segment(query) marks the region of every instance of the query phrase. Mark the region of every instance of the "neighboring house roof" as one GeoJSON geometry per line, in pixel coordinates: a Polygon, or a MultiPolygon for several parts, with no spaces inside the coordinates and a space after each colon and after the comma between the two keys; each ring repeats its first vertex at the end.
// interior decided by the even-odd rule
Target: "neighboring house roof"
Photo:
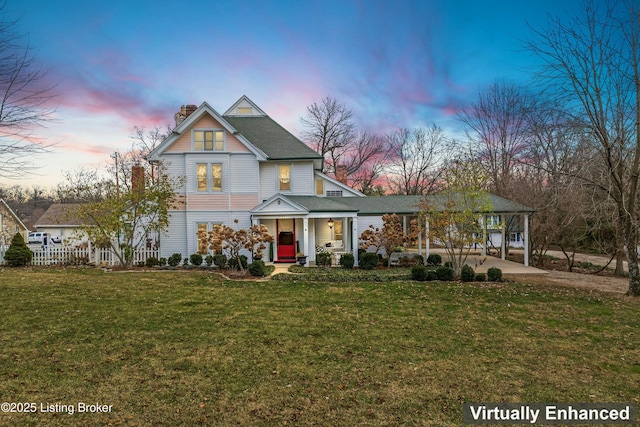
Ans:
{"type": "Polygon", "coordinates": [[[4,207],[4,208],[12,217],[20,227],[24,230],[28,230],[28,229],[25,225],[20,219],[17,215],[9,206],[4,200],[5,199],[0,199],[0,207],[4,207]]]}
{"type": "Polygon", "coordinates": [[[238,132],[266,154],[269,160],[322,159],[322,156],[313,150],[289,132],[268,116],[224,116],[224,119],[228,121],[238,132]]]}
{"type": "Polygon", "coordinates": [[[75,227],[85,223],[76,213],[77,209],[82,204],[74,203],[61,204],[60,203],[51,205],[47,211],[40,217],[36,223],[36,227],[75,227]]]}

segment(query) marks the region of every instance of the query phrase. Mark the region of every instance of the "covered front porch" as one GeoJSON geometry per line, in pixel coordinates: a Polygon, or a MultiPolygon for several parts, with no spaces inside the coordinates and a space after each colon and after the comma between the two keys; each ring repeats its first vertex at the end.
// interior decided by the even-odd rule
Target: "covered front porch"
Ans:
{"type": "Polygon", "coordinates": [[[317,253],[322,252],[328,252],[332,254],[334,264],[338,261],[340,256],[345,253],[353,253],[355,260],[355,265],[358,265],[358,227],[357,210],[341,204],[333,202],[325,198],[310,196],[287,196],[280,194],[276,194],[252,210],[251,215],[252,224],[264,224],[275,239],[269,252],[269,260],[278,263],[287,263],[296,262],[300,256],[306,257],[304,265],[315,262],[317,253]]]}

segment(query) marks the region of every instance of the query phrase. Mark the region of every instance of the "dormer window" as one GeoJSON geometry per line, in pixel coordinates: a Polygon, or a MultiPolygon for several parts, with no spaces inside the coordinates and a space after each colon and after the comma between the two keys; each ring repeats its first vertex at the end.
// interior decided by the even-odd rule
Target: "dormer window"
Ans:
{"type": "Polygon", "coordinates": [[[224,142],[225,134],[224,130],[193,130],[194,150],[197,151],[224,151],[224,142]]]}
{"type": "Polygon", "coordinates": [[[238,107],[237,109],[237,113],[240,115],[251,115],[253,111],[254,110],[250,107],[238,107]]]}

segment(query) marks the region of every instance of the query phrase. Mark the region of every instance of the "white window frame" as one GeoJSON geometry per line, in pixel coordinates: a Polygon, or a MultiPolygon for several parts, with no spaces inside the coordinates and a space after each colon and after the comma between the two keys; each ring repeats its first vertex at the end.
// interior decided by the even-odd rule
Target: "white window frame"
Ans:
{"type": "Polygon", "coordinates": [[[226,132],[224,129],[216,128],[206,128],[204,129],[193,129],[191,134],[192,142],[192,150],[198,152],[224,152],[226,149],[226,132]],[[212,149],[206,149],[206,143],[204,135],[207,132],[212,132],[212,149]],[[203,133],[202,148],[196,148],[196,134],[201,132],[203,133]],[[216,134],[222,133],[222,147],[219,149],[216,148],[216,134]]]}
{"type": "Polygon", "coordinates": [[[221,162],[196,162],[194,167],[195,185],[195,192],[200,194],[207,193],[223,193],[225,188],[224,183],[224,164],[221,162]],[[213,178],[212,167],[215,165],[220,166],[220,176],[221,182],[220,189],[214,189],[213,184],[213,178]],[[206,177],[206,189],[202,190],[199,187],[199,179],[198,170],[201,165],[205,165],[206,177]]]}
{"type": "Polygon", "coordinates": [[[203,255],[211,255],[219,253],[223,253],[222,244],[220,247],[220,252],[216,252],[207,245],[205,254],[200,252],[200,240],[198,235],[199,229],[199,225],[206,225],[206,229],[207,233],[212,231],[214,225],[222,225],[222,222],[199,221],[195,221],[196,241],[196,253],[203,255]]]}

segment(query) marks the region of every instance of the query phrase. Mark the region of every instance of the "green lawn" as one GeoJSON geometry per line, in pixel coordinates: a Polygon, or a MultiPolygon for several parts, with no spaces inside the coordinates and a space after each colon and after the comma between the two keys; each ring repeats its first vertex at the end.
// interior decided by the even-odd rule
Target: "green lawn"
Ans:
{"type": "Polygon", "coordinates": [[[300,425],[410,425],[462,425],[462,402],[637,402],[640,397],[640,300],[565,288],[538,288],[517,284],[445,284],[434,282],[377,282],[313,283],[297,280],[231,282],[204,272],[105,273],[100,270],[0,270],[0,395],[3,402],[33,402],[39,405],[98,403],[113,406],[109,414],[0,413],[0,425],[40,426],[97,425],[241,425],[245,426],[300,425]]]}

